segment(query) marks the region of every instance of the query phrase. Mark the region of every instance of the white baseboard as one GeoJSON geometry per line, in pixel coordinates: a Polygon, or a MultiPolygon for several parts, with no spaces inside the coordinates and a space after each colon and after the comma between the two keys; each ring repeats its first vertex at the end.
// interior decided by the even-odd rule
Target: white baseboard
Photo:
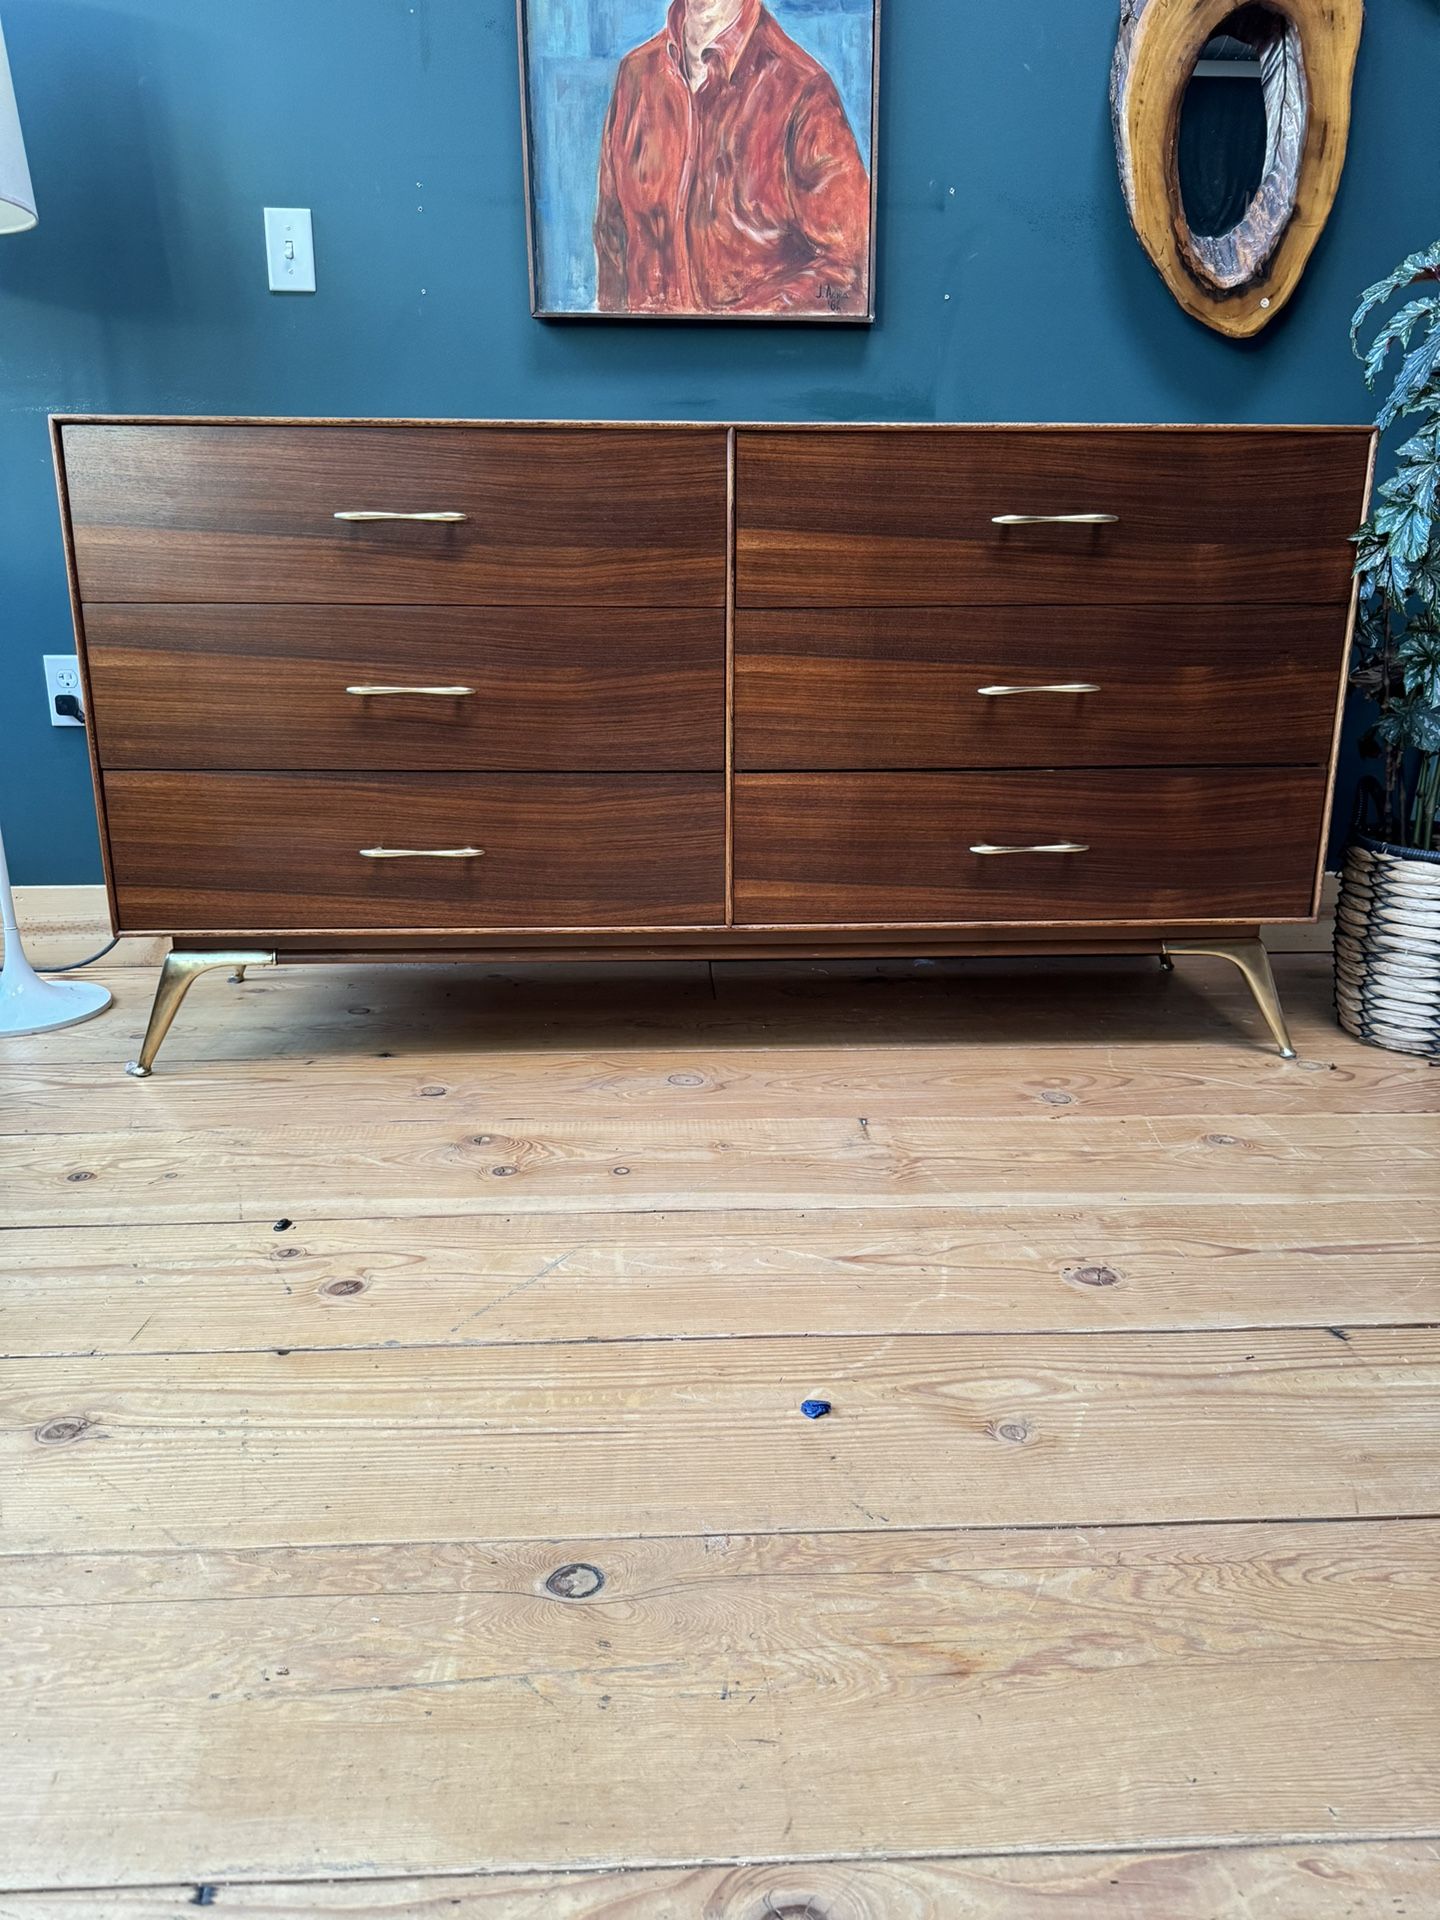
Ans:
{"type": "Polygon", "coordinates": [[[1338,900],[1339,874],[1326,874],[1322,894],[1321,916],[1315,924],[1289,925],[1262,929],[1262,935],[1271,954],[1298,953],[1330,953],[1333,947],[1335,914],[1338,900]]]}
{"type": "MultiPolygon", "coordinates": [[[[60,966],[82,959],[104,946],[111,936],[107,901],[104,886],[55,886],[33,885],[14,887],[16,914],[28,955],[35,967],[60,966]]],[[[126,938],[104,960],[105,967],[157,966],[171,943],[160,938],[126,938]]]]}

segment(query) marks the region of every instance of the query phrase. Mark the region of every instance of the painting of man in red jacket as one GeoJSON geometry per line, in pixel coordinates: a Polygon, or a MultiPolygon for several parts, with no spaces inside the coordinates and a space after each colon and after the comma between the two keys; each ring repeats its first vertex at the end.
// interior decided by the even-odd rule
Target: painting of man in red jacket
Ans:
{"type": "Polygon", "coordinates": [[[825,68],[782,29],[762,0],[672,0],[663,29],[622,59],[603,133],[594,231],[598,311],[644,315],[867,316],[870,308],[871,194],[866,168],[837,87],[825,68]]]}

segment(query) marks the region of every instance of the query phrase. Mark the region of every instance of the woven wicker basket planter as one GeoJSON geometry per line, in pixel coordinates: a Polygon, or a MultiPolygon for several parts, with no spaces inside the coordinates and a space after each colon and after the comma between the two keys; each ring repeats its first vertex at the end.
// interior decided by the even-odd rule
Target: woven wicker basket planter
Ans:
{"type": "Polygon", "coordinates": [[[1341,1027],[1364,1040],[1400,1052],[1440,1057],[1440,853],[1419,851],[1356,835],[1347,851],[1337,917],[1335,952],[1335,997],[1341,1027]]]}

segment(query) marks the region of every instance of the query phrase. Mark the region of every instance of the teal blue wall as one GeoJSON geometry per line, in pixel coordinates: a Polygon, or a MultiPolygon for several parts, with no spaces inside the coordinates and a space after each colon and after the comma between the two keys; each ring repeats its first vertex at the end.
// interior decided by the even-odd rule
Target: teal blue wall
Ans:
{"type": "Polygon", "coordinates": [[[1296,302],[1257,345],[1231,346],[1181,315],[1129,233],[1116,181],[1106,102],[1118,0],[887,0],[883,39],[879,312],[874,330],[537,323],[528,314],[513,10],[510,0],[0,0],[41,210],[36,232],[0,242],[0,809],[20,880],[87,882],[99,873],[82,735],[47,726],[39,656],[71,647],[44,416],[58,410],[528,416],[1301,421],[1366,419],[1369,405],[1345,338],[1354,293],[1440,227],[1440,9],[1435,0],[1375,0],[1362,55],[1350,166],[1335,214],[1296,302]],[[267,203],[313,207],[320,292],[313,298],[269,296],[264,285],[260,208],[267,203]]]}

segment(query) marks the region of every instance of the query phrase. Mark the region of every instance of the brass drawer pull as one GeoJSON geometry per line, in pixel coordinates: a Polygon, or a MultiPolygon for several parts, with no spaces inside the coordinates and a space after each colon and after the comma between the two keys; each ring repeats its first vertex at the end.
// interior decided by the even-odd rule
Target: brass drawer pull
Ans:
{"type": "Polygon", "coordinates": [[[1076,855],[1090,850],[1088,844],[1075,842],[1058,842],[1045,844],[1025,845],[1005,845],[982,843],[970,846],[970,852],[975,855],[990,856],[1032,854],[1061,855],[1076,855]]]}
{"type": "Polygon", "coordinates": [[[484,849],[469,847],[449,849],[394,849],[382,847],[358,849],[361,857],[372,859],[471,859],[483,856],[484,849]]]}
{"type": "Polygon", "coordinates": [[[977,692],[981,697],[996,698],[1027,694],[1081,695],[1102,691],[1098,683],[1074,682],[1030,685],[991,685],[978,688],[977,692]]]}
{"type": "Polygon", "coordinates": [[[1060,525],[1093,526],[1117,524],[1121,516],[1108,513],[1051,514],[1005,514],[992,517],[992,524],[1002,527],[1041,525],[1060,525]]]}
{"type": "Polygon", "coordinates": [[[400,512],[381,510],[348,510],[336,512],[333,517],[338,521],[352,523],[413,522],[439,524],[457,524],[465,522],[469,517],[464,513],[448,511],[418,512],[400,512]]]}
{"type": "Polygon", "coordinates": [[[458,698],[473,695],[475,690],[468,686],[436,686],[372,685],[360,684],[345,687],[346,695],[367,697],[374,696],[422,696],[442,698],[458,698]]]}

